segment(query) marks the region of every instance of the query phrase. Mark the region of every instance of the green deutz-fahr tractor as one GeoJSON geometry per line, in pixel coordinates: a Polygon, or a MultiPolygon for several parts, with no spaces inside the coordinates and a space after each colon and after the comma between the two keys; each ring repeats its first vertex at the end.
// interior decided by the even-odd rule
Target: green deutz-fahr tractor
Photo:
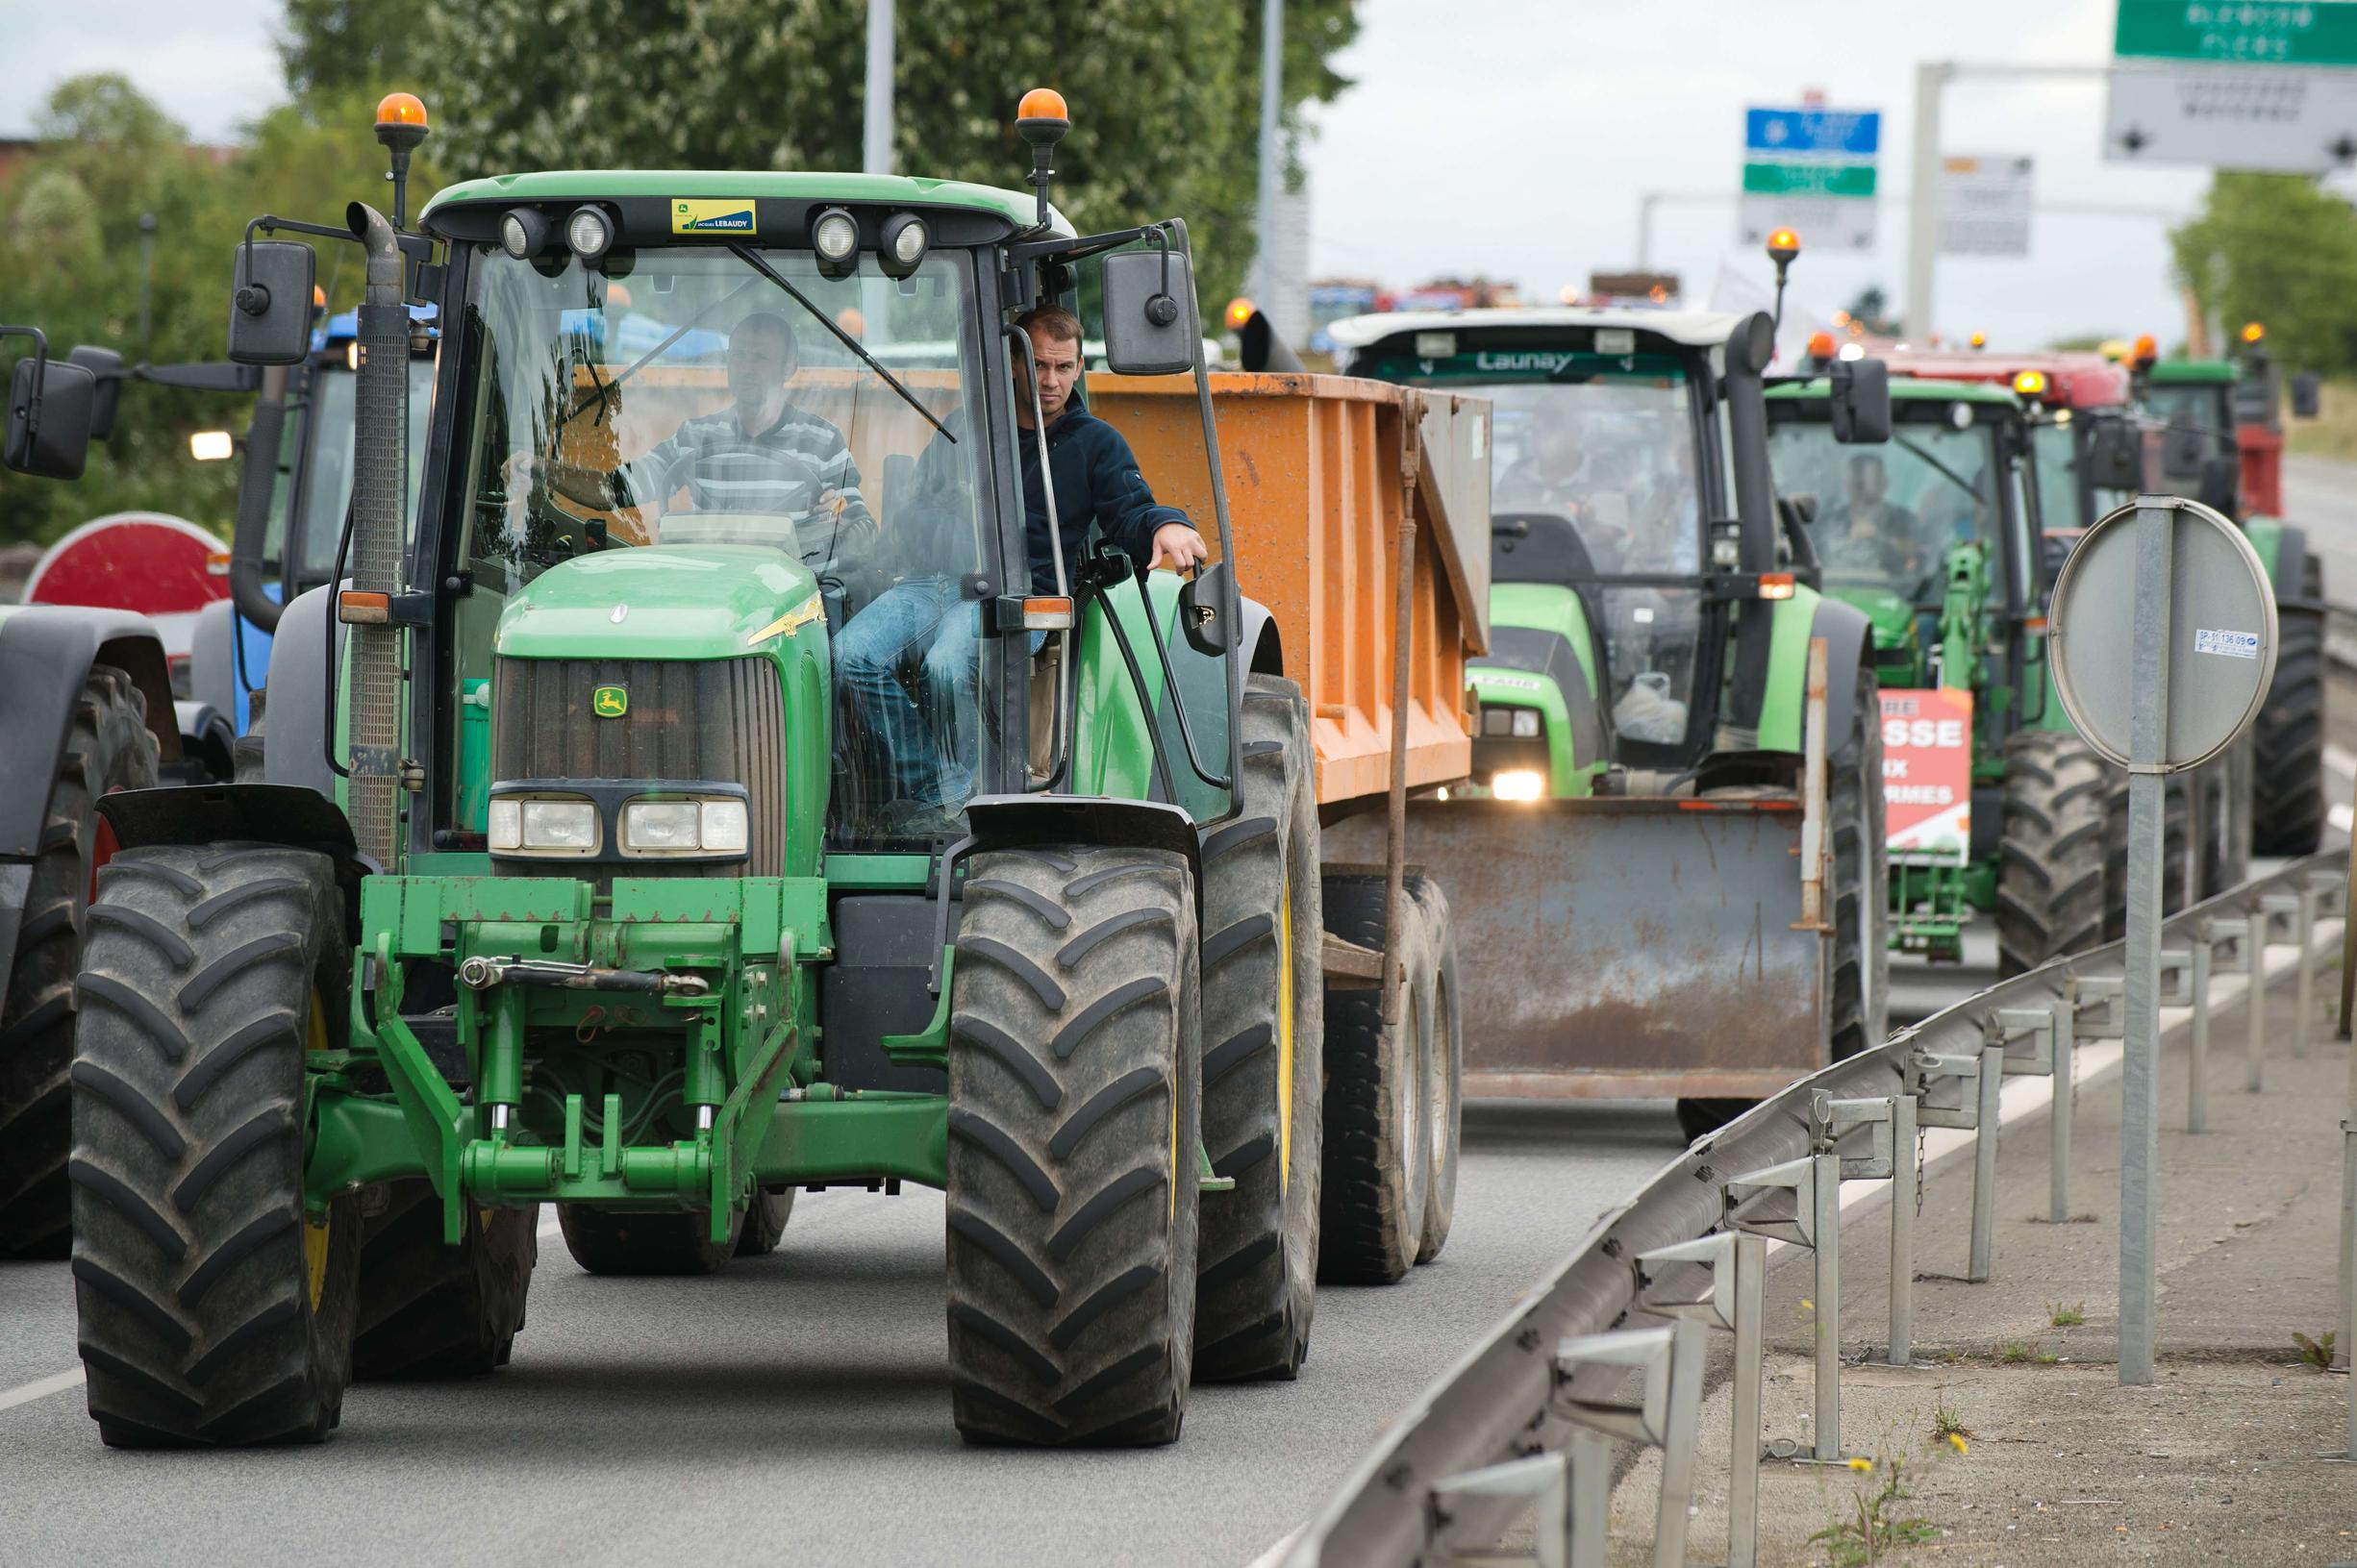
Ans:
{"type": "Polygon", "coordinates": [[[1892,442],[1871,452],[1845,451],[1834,442],[1827,380],[1785,381],[1768,392],[1772,461],[1779,492],[1804,514],[1823,589],[1869,616],[1885,719],[1886,785],[1892,813],[1892,946],[1939,959],[1961,959],[1964,928],[1974,912],[1995,911],[2002,967],[2018,970],[2104,939],[2110,781],[2101,759],[2073,732],[2053,692],[2044,633],[2044,595],[2027,424],[2016,394],[1996,384],[1893,379],[1892,442]]]}
{"type": "MultiPolygon", "coordinates": [[[[1480,724],[1468,798],[1419,804],[1410,842],[1450,887],[1469,966],[1467,1092],[1676,1096],[1690,1136],[1716,1126],[1760,1094],[1883,1038],[1888,1005],[1879,712],[1868,617],[1805,582],[1805,539],[1776,506],[1768,465],[1763,391],[1773,340],[1770,316],[1607,307],[1373,314],[1332,324],[1350,374],[1488,397],[1492,403],[1491,651],[1467,669],[1480,724]],[[1808,856],[1761,818],[1819,811],[1829,854],[1820,907],[1807,902],[1808,856]],[[1824,644],[1822,800],[1809,785],[1809,658],[1824,644]],[[1741,981],[1723,962],[1733,951],[1752,954],[1741,981]],[[1716,896],[1694,899],[1692,879],[1707,879],[1716,896]],[[1791,932],[1827,937],[1785,946],[1791,932]]],[[[1882,365],[1843,366],[1842,438],[1877,442],[1888,420],[1882,365]]]]}
{"type": "Polygon", "coordinates": [[[360,246],[365,261],[349,556],[280,620],[260,779],[109,800],[121,850],[102,878],[78,995],[73,1152],[74,1267],[90,1410],[111,1445],[244,1444],[323,1436],[354,1374],[489,1371],[522,1324],[540,1205],[555,1204],[571,1255],[592,1273],[697,1273],[777,1245],[797,1188],[920,1182],[947,1189],[948,1370],[956,1423],[970,1439],[1148,1444],[1176,1436],[1191,1378],[1291,1377],[1305,1356],[1319,1230],[1320,924],[1308,710],[1236,584],[1184,225],[1077,236],[1047,203],[1064,102],[1043,92],[1023,104],[1037,196],[922,179],[786,173],[584,172],[508,175],[441,191],[407,233],[400,172],[422,124],[379,126],[395,154],[393,220],[355,202],[345,229],[258,218],[236,254],[233,359],[291,365],[307,349],[314,251],[286,231],[360,246]],[[1076,560],[1025,526],[1021,458],[1047,456],[1019,311],[1070,297],[1091,265],[1115,372],[1194,376],[1219,561],[1183,585],[1093,542],[1076,560]],[[872,716],[831,680],[831,650],[890,577],[932,582],[976,633],[963,668],[892,670],[912,701],[935,681],[931,745],[975,773],[971,798],[893,801],[872,716]],[[739,506],[699,505],[633,466],[688,420],[772,392],[783,320],[794,417],[830,422],[858,460],[877,532],[834,468],[739,506]],[[441,333],[421,480],[404,493],[411,302],[439,305],[441,333]],[[695,334],[755,345],[724,363],[695,334]],[[621,343],[623,309],[663,331],[621,343]]]}

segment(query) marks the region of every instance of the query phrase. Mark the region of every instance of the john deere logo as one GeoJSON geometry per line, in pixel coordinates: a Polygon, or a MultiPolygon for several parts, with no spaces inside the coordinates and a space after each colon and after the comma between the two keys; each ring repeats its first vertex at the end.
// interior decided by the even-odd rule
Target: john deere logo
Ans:
{"type": "Polygon", "coordinates": [[[602,718],[617,718],[625,715],[628,709],[628,699],[626,689],[617,685],[602,685],[595,688],[592,695],[593,713],[602,718]]]}

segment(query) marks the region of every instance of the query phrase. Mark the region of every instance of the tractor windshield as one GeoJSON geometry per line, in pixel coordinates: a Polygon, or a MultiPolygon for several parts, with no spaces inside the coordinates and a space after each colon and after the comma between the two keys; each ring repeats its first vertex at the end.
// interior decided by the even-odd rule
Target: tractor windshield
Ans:
{"type": "Polygon", "coordinates": [[[2135,500],[2134,491],[2097,487],[2091,490],[2081,485],[2080,474],[2090,436],[2088,423],[2049,420],[2035,425],[2032,439],[2043,528],[2050,532],[2085,528],[2118,507],[2135,500]]]}
{"type": "MultiPolygon", "coordinates": [[[[355,372],[341,361],[318,366],[311,376],[306,407],[285,426],[288,445],[265,547],[265,560],[273,566],[285,559],[295,590],[328,583],[350,501],[353,482],[355,372]],[[286,492],[298,486],[300,501],[289,504],[286,492]],[[292,550],[286,549],[285,530],[293,528],[292,550]]],[[[422,356],[412,359],[409,396],[410,495],[415,495],[422,466],[433,394],[434,361],[422,356]]],[[[404,523],[414,528],[414,510],[404,523]]]]}
{"type": "MultiPolygon", "coordinates": [[[[937,627],[980,625],[966,585],[1000,566],[980,479],[988,420],[965,404],[980,384],[981,338],[967,255],[936,251],[908,279],[887,277],[869,255],[847,277],[824,277],[810,251],[646,246],[588,268],[572,257],[518,261],[493,250],[477,261],[463,323],[466,358],[454,435],[465,493],[458,558],[471,589],[457,601],[456,655],[464,703],[487,703],[500,611],[540,574],[582,556],[632,547],[750,550],[801,561],[816,579],[829,632],[837,637],[872,604],[895,617],[908,657],[880,669],[870,702],[844,695],[857,682],[839,658],[834,749],[841,778],[832,796],[837,842],[886,843],[915,803],[939,815],[962,809],[978,765],[974,719],[990,638],[932,635],[937,627]],[[942,757],[912,758],[902,730],[938,740],[942,757]],[[921,690],[942,717],[920,724],[907,693],[921,690]]],[[[456,815],[471,831],[474,802],[462,797],[456,815]]]]}
{"type": "Polygon", "coordinates": [[[1993,425],[1973,423],[1970,404],[1955,404],[1935,419],[1900,419],[1888,445],[1864,449],[1837,444],[1828,419],[1780,421],[1770,433],[1770,460],[1778,494],[1791,500],[1814,500],[1812,536],[1828,587],[1877,587],[1919,606],[1937,607],[1943,591],[1945,556],[1955,545],[1979,541],[1996,560],[2002,490],[1993,425]]]}

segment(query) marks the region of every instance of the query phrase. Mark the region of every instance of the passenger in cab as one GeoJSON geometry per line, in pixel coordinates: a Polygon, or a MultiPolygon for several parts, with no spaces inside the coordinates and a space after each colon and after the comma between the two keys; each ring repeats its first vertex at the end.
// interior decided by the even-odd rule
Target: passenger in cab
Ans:
{"type": "MultiPolygon", "coordinates": [[[[894,502],[894,534],[905,574],[900,582],[854,617],[835,646],[838,678],[859,706],[865,730],[879,745],[903,833],[950,832],[973,786],[979,606],[965,601],[953,561],[919,554],[939,531],[927,519],[956,510],[937,493],[948,464],[938,460],[939,436],[919,461],[909,512],[894,502]],[[895,672],[914,662],[920,668],[921,711],[895,672]]],[[[1062,308],[1043,305],[1019,318],[1036,359],[1040,420],[1032,419],[1032,381],[1020,357],[1014,366],[1031,591],[1058,591],[1036,430],[1043,428],[1062,552],[1068,572],[1077,564],[1091,530],[1149,568],[1197,566],[1207,560],[1206,545],[1183,512],[1156,503],[1126,441],[1116,428],[1091,415],[1078,395],[1083,332],[1079,318],[1062,308]]],[[[1035,654],[1045,636],[1036,632],[1028,645],[1035,654]]]]}
{"type": "Polygon", "coordinates": [[[787,517],[794,522],[800,553],[825,573],[838,559],[865,560],[875,548],[876,526],[862,494],[860,473],[841,432],[829,421],[794,405],[786,391],[798,367],[798,344],[789,322],[773,312],[755,312],[740,321],[726,343],[726,377],[732,403],[725,409],[685,419],[670,436],[615,471],[601,471],[562,460],[542,463],[527,451],[508,460],[510,493],[537,482],[543,467],[545,484],[575,503],[635,520],[639,543],[652,538],[657,523],[683,494],[685,508],[697,511],[787,517]]]}
{"type": "Polygon", "coordinates": [[[1888,501],[1888,473],[1881,456],[1858,453],[1848,460],[1846,501],[1827,515],[1818,551],[1827,568],[1890,576],[1920,576],[1919,521],[1911,510],[1888,501]]]}

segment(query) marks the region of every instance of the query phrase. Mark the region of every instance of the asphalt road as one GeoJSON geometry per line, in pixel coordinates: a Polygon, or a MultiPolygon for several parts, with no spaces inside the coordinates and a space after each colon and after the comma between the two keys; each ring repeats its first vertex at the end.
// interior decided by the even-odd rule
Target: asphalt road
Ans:
{"type": "Polygon", "coordinates": [[[804,1195],[780,1253],[699,1282],[594,1280],[577,1270],[549,1228],[513,1365],[481,1381],[355,1386],[339,1431],[323,1447],[249,1453],[118,1454],[101,1447],[76,1386],[9,1404],[13,1389],[76,1367],[71,1288],[63,1263],[0,1265],[0,1568],[54,1564],[463,1564],[573,1552],[600,1561],[656,1561],[715,1549],[809,1564],[1247,1564],[1300,1523],[1344,1475],[1388,1418],[1578,1241],[1593,1219],[1674,1155],[1680,1138],[1666,1106],[1479,1104],[1467,1108],[1456,1225],[1443,1257],[1393,1288],[1321,1290],[1308,1365],[1296,1384],[1196,1389],[1179,1445],[1143,1453],[1049,1454],[965,1449],[950,1425],[943,1357],[943,1220],[937,1193],[804,1195]]]}

